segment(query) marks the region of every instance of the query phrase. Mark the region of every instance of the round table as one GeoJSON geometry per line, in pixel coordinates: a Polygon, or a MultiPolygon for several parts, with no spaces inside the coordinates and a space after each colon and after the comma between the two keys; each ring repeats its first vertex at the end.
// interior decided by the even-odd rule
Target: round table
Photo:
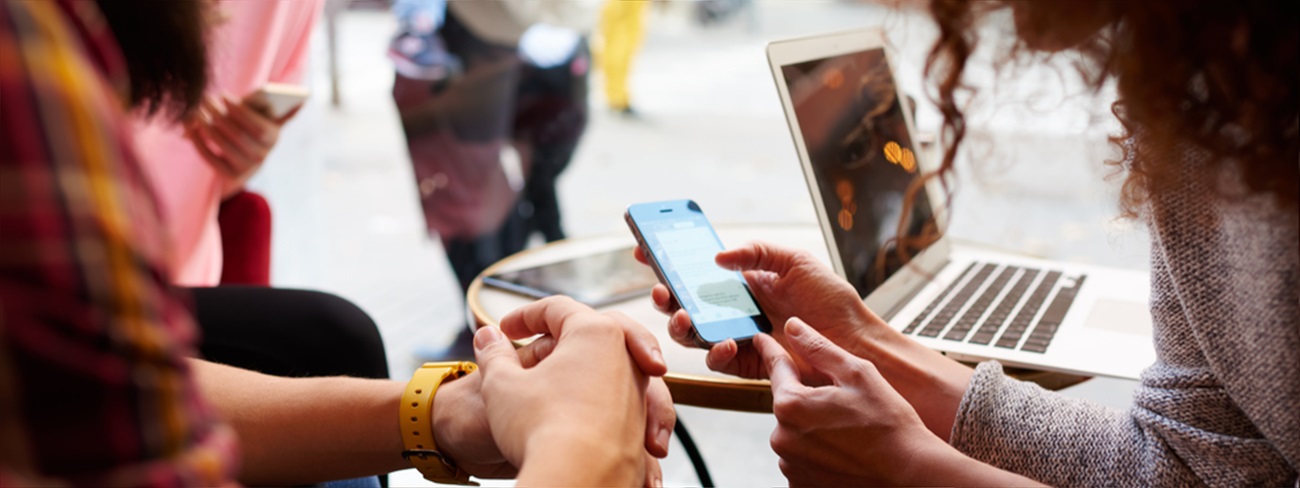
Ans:
{"type": "MultiPolygon", "coordinates": [[[[764,380],[746,380],[710,371],[705,365],[705,350],[678,345],[667,334],[667,317],[655,310],[648,294],[599,308],[619,311],[646,326],[659,340],[670,371],[664,378],[677,404],[747,412],[771,412],[772,400],[769,381],[764,380]]],[[[586,237],[566,239],[517,253],[492,265],[470,284],[467,294],[467,304],[477,326],[494,325],[508,312],[533,302],[533,298],[484,285],[481,277],[507,271],[516,270],[621,248],[631,248],[636,243],[630,232],[616,232],[586,237]]],[[[808,251],[824,262],[829,263],[828,251],[818,226],[807,224],[747,224],[743,225],[717,225],[716,229],[724,244],[730,247],[753,241],[765,241],[808,251]]],[[[1084,381],[1086,377],[1028,370],[1011,370],[1013,376],[1035,382],[1049,389],[1057,389],[1084,381]]]]}

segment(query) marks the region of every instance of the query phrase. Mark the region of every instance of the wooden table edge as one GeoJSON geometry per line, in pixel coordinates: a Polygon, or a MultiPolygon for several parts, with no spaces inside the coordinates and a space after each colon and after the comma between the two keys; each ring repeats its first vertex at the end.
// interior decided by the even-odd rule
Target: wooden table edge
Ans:
{"type": "MultiPolygon", "coordinates": [[[[675,404],[757,413],[770,413],[772,409],[772,398],[769,381],[695,375],[669,372],[663,378],[671,393],[675,404]],[[724,388],[729,390],[727,395],[718,395],[717,388],[724,388]]],[[[475,329],[490,325],[497,325],[478,302],[477,297],[484,286],[483,277],[494,274],[515,259],[568,243],[573,238],[566,238],[518,252],[490,265],[472,281],[466,292],[467,307],[474,318],[475,329]]],[[[1020,380],[1028,381],[1050,390],[1057,390],[1086,381],[1091,377],[1035,370],[1019,370],[1008,367],[1008,376],[1020,380]]],[[[799,226],[804,224],[737,224],[734,226],[799,226]]],[[[585,239],[602,237],[615,232],[610,232],[580,238],[585,239]]]]}

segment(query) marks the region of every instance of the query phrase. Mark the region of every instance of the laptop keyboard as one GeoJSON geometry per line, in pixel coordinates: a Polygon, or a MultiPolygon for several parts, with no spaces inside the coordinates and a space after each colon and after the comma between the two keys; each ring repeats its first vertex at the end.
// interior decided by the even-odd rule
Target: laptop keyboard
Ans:
{"type": "Polygon", "coordinates": [[[1001,271],[993,281],[967,310],[953,327],[943,337],[948,340],[962,341],[980,318],[1005,287],[1010,278],[1017,270],[1009,267],[1001,271]]]}
{"type": "Polygon", "coordinates": [[[1015,348],[1026,331],[1056,282],[1060,277],[1060,272],[1052,271],[1040,282],[1021,309],[1012,320],[1009,326],[995,344],[997,347],[1010,348],[1015,348]]]}
{"type": "Polygon", "coordinates": [[[942,330],[946,327],[965,303],[970,299],[989,276],[995,268],[992,264],[983,264],[975,274],[939,312],[921,330],[920,335],[926,337],[937,337],[942,330]]]}
{"type": "Polygon", "coordinates": [[[971,263],[957,279],[950,283],[946,289],[941,292],[939,296],[926,307],[903,332],[905,334],[911,334],[920,326],[924,323],[924,319],[929,316],[938,305],[953,292],[954,288],[975,268],[976,263],[971,263]]]}
{"type": "Polygon", "coordinates": [[[1052,293],[1063,276],[1062,272],[1012,266],[1001,266],[989,263],[972,263],[903,330],[903,334],[914,334],[925,337],[942,337],[946,340],[1001,347],[1039,353],[1046,351],[1087,275],[1076,277],[1073,283],[1052,293]],[[1039,312],[1050,297],[1051,302],[1039,318],[1039,312]]]}
{"type": "Polygon", "coordinates": [[[1038,322],[1037,326],[1022,345],[1021,350],[1041,353],[1045,352],[1050,342],[1054,336],[1084,281],[1087,276],[1080,276],[1071,287],[1061,288],[1038,322]]]}
{"type": "Polygon", "coordinates": [[[1008,273],[1019,272],[1015,283],[991,314],[984,320],[969,341],[975,344],[988,345],[1005,324],[1011,312],[1027,291],[1030,286],[1040,273],[1038,269],[1024,269],[1013,267],[1008,269],[1008,273]]]}

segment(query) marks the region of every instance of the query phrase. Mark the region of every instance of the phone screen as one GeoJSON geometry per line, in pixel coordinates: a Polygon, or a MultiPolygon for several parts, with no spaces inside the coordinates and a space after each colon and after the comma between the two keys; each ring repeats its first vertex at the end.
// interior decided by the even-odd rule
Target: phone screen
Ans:
{"type": "Polygon", "coordinates": [[[628,219],[658,273],[679,303],[689,314],[700,339],[709,344],[720,342],[728,338],[742,340],[772,329],[740,272],[723,269],[715,263],[715,256],[725,248],[697,204],[689,200],[636,204],[628,208],[628,219]]]}

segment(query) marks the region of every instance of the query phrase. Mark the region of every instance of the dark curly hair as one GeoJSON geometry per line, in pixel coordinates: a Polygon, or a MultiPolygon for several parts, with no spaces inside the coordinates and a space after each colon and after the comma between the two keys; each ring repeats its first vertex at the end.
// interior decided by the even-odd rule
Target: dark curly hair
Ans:
{"type": "MultiPolygon", "coordinates": [[[[931,0],[929,9],[939,28],[939,37],[929,54],[924,74],[937,89],[933,96],[944,119],[940,138],[947,147],[935,177],[947,179],[967,126],[957,99],[973,90],[960,82],[967,61],[980,40],[976,25],[990,13],[1010,9],[1017,30],[1007,55],[1072,51],[1079,54],[1078,71],[1094,91],[1113,78],[1119,97],[1111,108],[1124,130],[1110,139],[1121,151],[1120,159],[1108,162],[1127,171],[1121,194],[1121,210],[1128,218],[1143,215],[1152,197],[1174,190],[1179,180],[1174,177],[1191,151],[1209,155],[1210,170],[1200,174],[1209,189],[1219,187],[1218,175],[1225,170],[1239,175],[1248,194],[1268,194],[1281,206],[1295,208],[1300,181],[1298,148],[1300,39],[1300,2],[1232,1],[1137,1],[931,0]]],[[[1221,189],[1218,198],[1230,197],[1221,189]]]]}

